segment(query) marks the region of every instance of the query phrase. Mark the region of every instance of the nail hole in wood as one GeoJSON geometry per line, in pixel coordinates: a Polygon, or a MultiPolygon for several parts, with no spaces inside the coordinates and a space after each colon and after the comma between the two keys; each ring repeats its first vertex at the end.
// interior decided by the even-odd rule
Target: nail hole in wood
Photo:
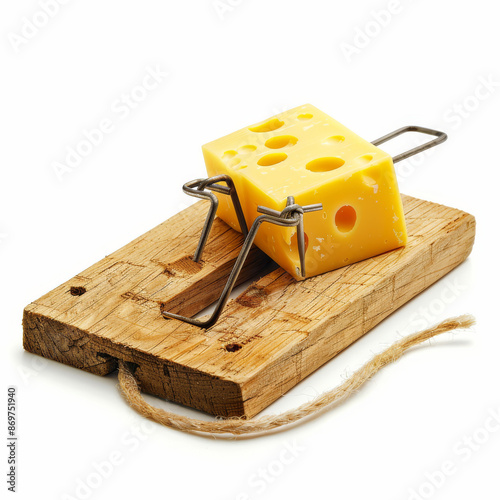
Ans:
{"type": "Polygon", "coordinates": [[[85,287],[79,286],[72,286],[70,289],[70,294],[73,296],[79,296],[83,295],[87,291],[85,287]]]}
{"type": "Polygon", "coordinates": [[[229,352],[235,352],[239,350],[243,347],[242,345],[235,343],[231,343],[233,344],[228,344],[225,346],[225,350],[229,352]]]}

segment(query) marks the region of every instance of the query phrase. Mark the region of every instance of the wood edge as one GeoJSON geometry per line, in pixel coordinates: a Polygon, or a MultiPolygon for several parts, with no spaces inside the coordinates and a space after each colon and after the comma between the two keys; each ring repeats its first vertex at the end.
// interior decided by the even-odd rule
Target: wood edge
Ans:
{"type": "MultiPolygon", "coordinates": [[[[321,363],[311,369],[303,376],[294,382],[280,394],[274,396],[266,400],[265,397],[265,392],[261,387],[257,392],[252,386],[259,386],[257,382],[259,379],[272,377],[273,370],[277,370],[285,358],[288,359],[288,353],[273,361],[248,378],[238,377],[236,379],[241,386],[243,399],[244,412],[245,418],[253,418],[275,401],[286,394],[290,390],[332,359],[367,333],[375,326],[380,323],[388,316],[401,307],[399,306],[369,327],[366,332],[361,333],[354,341],[340,348],[331,358],[323,360],[321,363]],[[257,404],[255,403],[260,399],[262,401],[257,404]]],[[[412,299],[427,289],[460,265],[468,258],[472,251],[475,239],[476,231],[476,220],[474,216],[466,212],[457,209],[458,216],[454,219],[445,227],[454,226],[434,241],[436,242],[450,237],[450,233],[456,234],[460,228],[464,228],[464,234],[470,233],[469,239],[467,238],[461,258],[453,267],[423,288],[406,302],[405,304],[409,303],[412,299]]],[[[343,312],[355,306],[352,303],[345,310],[343,307],[343,312]]],[[[323,328],[323,321],[318,327],[318,329],[323,328]]],[[[302,349],[297,349],[298,353],[302,349]]]]}
{"type": "Polygon", "coordinates": [[[160,397],[184,406],[197,409],[213,415],[224,417],[240,416],[244,414],[241,386],[237,382],[203,372],[174,362],[161,360],[145,352],[130,348],[125,345],[114,343],[91,332],[81,330],[36,311],[37,303],[33,302],[26,306],[23,312],[23,348],[28,352],[76,368],[101,376],[111,374],[117,370],[119,359],[135,365],[135,374],[143,392],[160,397]],[[60,350],[61,342],[69,349],[60,350]],[[193,402],[194,395],[200,396],[193,402]],[[200,384],[205,389],[200,391],[200,384]]]}
{"type": "Polygon", "coordinates": [[[94,349],[94,344],[91,337],[88,333],[36,311],[37,304],[32,302],[23,311],[23,348],[28,352],[98,375],[104,376],[115,370],[117,365],[115,360],[104,358],[99,351],[94,349]],[[63,344],[67,349],[60,349],[63,344]],[[82,363],[82,359],[88,361],[82,363]]]}

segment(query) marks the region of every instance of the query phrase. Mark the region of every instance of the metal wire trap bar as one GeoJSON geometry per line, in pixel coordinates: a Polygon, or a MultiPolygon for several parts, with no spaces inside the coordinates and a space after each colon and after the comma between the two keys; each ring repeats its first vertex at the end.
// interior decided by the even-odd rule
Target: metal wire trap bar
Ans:
{"type": "Polygon", "coordinates": [[[446,141],[447,139],[447,134],[443,132],[419,126],[405,126],[390,133],[372,142],[373,145],[378,146],[405,133],[412,132],[416,132],[437,137],[435,139],[393,157],[393,163],[397,163],[401,161],[438,145],[446,141]]]}
{"type": "MultiPolygon", "coordinates": [[[[230,196],[236,214],[240,229],[245,239],[241,250],[220,297],[217,301],[212,315],[205,321],[165,311],[160,312],[166,318],[180,320],[199,327],[208,328],[216,323],[226,305],[261,225],[266,222],[285,227],[297,227],[297,242],[300,265],[300,274],[304,279],[306,275],[305,262],[306,249],[303,217],[304,213],[322,210],[322,203],[302,207],[296,203],[293,196],[288,196],[286,207],[281,212],[265,207],[259,206],[257,212],[263,214],[256,218],[249,231],[234,182],[230,176],[225,174],[203,179],[197,179],[184,184],[183,191],[190,196],[210,201],[211,205],[203,227],[198,245],[192,260],[198,263],[201,259],[219,206],[219,200],[213,192],[230,196]]],[[[416,132],[437,137],[432,140],[393,157],[394,164],[440,144],[447,139],[447,135],[443,132],[419,126],[407,126],[396,130],[372,142],[373,145],[378,146],[402,134],[410,132],[416,132]]]]}
{"type": "MultiPolygon", "coordinates": [[[[164,311],[160,311],[165,318],[177,319],[202,328],[208,328],[214,325],[217,321],[227,303],[252,246],[259,229],[263,223],[269,223],[285,227],[297,227],[297,236],[300,264],[301,268],[300,270],[302,278],[306,276],[305,266],[305,238],[303,218],[304,214],[310,212],[319,211],[323,209],[322,204],[316,204],[307,206],[303,206],[296,204],[293,196],[287,197],[287,204],[283,211],[279,212],[265,207],[258,206],[258,212],[263,214],[255,219],[246,237],[240,252],[219,299],[216,303],[214,311],[208,319],[204,320],[184,316],[164,311]]],[[[207,221],[211,226],[210,213],[204,226],[207,226],[207,221]]]]}
{"type": "Polygon", "coordinates": [[[219,204],[219,199],[210,191],[213,191],[230,196],[234,207],[242,234],[247,238],[248,230],[245,218],[237,192],[232,178],[228,175],[219,175],[210,178],[193,180],[183,185],[183,191],[190,196],[210,201],[211,205],[200,238],[197,248],[193,257],[194,262],[200,261],[210,233],[216,214],[219,204]],[[219,185],[220,182],[225,182],[226,186],[219,185]]]}

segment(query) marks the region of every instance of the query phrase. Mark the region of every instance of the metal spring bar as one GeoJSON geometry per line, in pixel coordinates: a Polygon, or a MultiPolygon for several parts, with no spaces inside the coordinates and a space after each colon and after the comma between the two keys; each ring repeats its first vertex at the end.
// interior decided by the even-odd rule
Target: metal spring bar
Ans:
{"type": "Polygon", "coordinates": [[[204,190],[206,189],[231,196],[232,201],[242,234],[246,237],[248,234],[248,230],[243,211],[232,178],[227,175],[220,175],[205,179],[197,179],[184,184],[183,191],[191,196],[211,201],[211,207],[208,213],[197,248],[193,257],[194,262],[200,262],[205,247],[215,218],[219,203],[218,198],[211,192],[204,190]],[[219,182],[225,182],[227,186],[220,185],[219,182]]]}
{"type": "Polygon", "coordinates": [[[446,133],[431,129],[419,126],[407,126],[396,130],[372,142],[373,145],[378,146],[404,133],[411,132],[417,132],[429,135],[436,136],[437,138],[398,155],[393,158],[393,163],[396,163],[412,156],[418,154],[439,144],[446,141],[447,137],[446,133]]]}
{"type": "Polygon", "coordinates": [[[281,213],[265,207],[258,207],[258,212],[263,214],[256,218],[248,234],[220,297],[217,302],[214,310],[210,317],[206,320],[201,320],[187,317],[162,310],[162,315],[167,318],[177,319],[203,328],[208,328],[212,326],[216,323],[228,301],[231,293],[235,285],[261,225],[266,222],[286,227],[292,227],[297,226],[298,244],[301,267],[301,274],[305,277],[305,240],[303,220],[304,213],[322,210],[322,204],[309,205],[303,207],[295,203],[294,197],[287,197],[287,205],[281,213]]]}

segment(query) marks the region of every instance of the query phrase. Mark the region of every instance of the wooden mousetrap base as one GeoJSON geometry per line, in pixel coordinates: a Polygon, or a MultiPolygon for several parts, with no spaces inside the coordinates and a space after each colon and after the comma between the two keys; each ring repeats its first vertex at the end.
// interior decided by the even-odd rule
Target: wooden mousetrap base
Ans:
{"type": "MultiPolygon", "coordinates": [[[[230,302],[216,326],[206,330],[175,320],[165,319],[159,312],[163,309],[185,315],[196,314],[215,301],[219,295],[241,247],[243,237],[217,218],[201,264],[194,263],[191,257],[196,247],[208,206],[201,201],[176,215],[27,306],[24,312],[24,348],[28,351],[100,375],[105,375],[117,369],[117,358],[133,363],[143,391],[216,415],[253,417],[303,379],[367,332],[387,316],[461,263],[471,252],[475,234],[475,218],[458,210],[403,195],[409,239],[407,246],[299,283],[279,267],[250,286],[236,299],[230,302]]],[[[258,248],[253,248],[240,277],[240,283],[258,275],[270,261],[258,248]]]]}

